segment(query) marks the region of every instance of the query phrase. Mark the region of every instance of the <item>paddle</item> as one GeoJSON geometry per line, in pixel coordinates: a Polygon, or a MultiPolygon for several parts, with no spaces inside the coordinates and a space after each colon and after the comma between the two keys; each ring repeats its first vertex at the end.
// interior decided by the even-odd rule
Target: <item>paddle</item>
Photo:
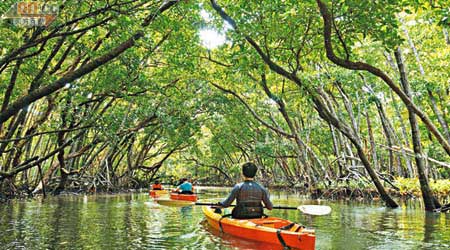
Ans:
{"type": "MultiPolygon", "coordinates": [[[[331,207],[322,205],[302,205],[297,207],[283,206],[274,206],[273,209],[281,209],[294,210],[298,210],[305,214],[314,215],[326,215],[330,213],[331,213],[331,207]]],[[[221,206],[216,203],[210,203],[196,202],[195,205],[208,206],[212,206],[219,207],[221,206]]],[[[237,205],[229,205],[233,207],[237,205]]]]}

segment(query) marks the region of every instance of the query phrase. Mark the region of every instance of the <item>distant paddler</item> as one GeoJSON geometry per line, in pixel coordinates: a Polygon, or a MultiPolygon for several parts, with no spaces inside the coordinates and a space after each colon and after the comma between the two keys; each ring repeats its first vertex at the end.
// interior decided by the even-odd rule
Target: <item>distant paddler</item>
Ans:
{"type": "Polygon", "coordinates": [[[160,180],[156,180],[151,186],[151,188],[149,194],[151,197],[155,198],[160,196],[161,195],[166,194],[169,192],[166,190],[164,190],[164,187],[162,185],[159,181],[160,180]]]}
{"type": "Polygon", "coordinates": [[[175,189],[172,191],[181,194],[194,194],[193,191],[194,189],[192,183],[187,179],[189,178],[184,178],[181,180],[181,184],[175,189]]]}
{"type": "Polygon", "coordinates": [[[152,186],[152,188],[151,186],[152,190],[163,190],[163,186],[162,185],[159,181],[160,180],[156,180],[152,186]]]}

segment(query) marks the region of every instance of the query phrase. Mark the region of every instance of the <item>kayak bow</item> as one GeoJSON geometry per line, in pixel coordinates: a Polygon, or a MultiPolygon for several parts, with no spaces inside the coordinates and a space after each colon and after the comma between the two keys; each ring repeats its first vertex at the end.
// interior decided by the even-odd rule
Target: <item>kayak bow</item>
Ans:
{"type": "Polygon", "coordinates": [[[197,195],[193,194],[186,194],[170,193],[170,197],[169,199],[165,198],[155,198],[154,200],[158,203],[162,205],[171,206],[187,206],[194,205],[196,200],[197,200],[197,195]]]}
{"type": "Polygon", "coordinates": [[[168,190],[150,190],[149,193],[150,196],[154,198],[159,197],[162,195],[164,195],[168,194],[168,190]]]}

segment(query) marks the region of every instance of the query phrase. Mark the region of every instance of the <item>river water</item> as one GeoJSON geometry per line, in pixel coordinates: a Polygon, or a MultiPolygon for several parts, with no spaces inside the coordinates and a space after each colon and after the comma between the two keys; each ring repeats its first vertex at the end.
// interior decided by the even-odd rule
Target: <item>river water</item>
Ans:
{"type": "MultiPolygon", "coordinates": [[[[130,194],[79,196],[73,195],[52,197],[45,200],[15,201],[5,204],[0,204],[0,249],[182,249],[255,250],[261,248],[257,244],[227,235],[221,235],[206,224],[200,206],[182,207],[173,207],[161,206],[153,202],[146,193],[130,194]]],[[[329,205],[333,210],[330,215],[313,217],[305,215],[295,210],[273,210],[267,214],[289,219],[316,230],[316,249],[341,249],[345,250],[362,249],[450,249],[450,214],[441,214],[425,213],[419,202],[410,201],[405,203],[398,209],[383,208],[380,202],[365,203],[350,201],[341,202],[321,201],[322,205],[329,205]]],[[[306,200],[294,194],[274,192],[272,198],[274,205],[295,206],[302,204],[317,204],[317,201],[306,200]]],[[[215,199],[226,196],[227,190],[222,189],[204,188],[199,190],[200,201],[215,199]]]]}

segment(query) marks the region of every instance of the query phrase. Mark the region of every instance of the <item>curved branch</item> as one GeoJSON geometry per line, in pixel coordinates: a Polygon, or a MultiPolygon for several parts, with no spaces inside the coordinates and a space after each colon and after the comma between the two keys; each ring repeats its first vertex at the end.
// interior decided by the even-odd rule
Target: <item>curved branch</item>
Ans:
{"type": "Polygon", "coordinates": [[[271,60],[270,58],[253,39],[249,36],[241,33],[238,29],[235,21],[217,4],[215,0],[210,0],[212,6],[219,15],[227,22],[231,25],[236,32],[244,36],[245,39],[254,47],[257,52],[262,58],[264,62],[268,65],[270,69],[279,74],[297,83],[298,84],[300,83],[299,79],[293,74],[289,72],[271,60]]]}
{"type": "MultiPolygon", "coordinates": [[[[70,83],[79,78],[95,70],[101,66],[109,62],[117,57],[127,50],[135,45],[137,40],[141,39],[144,35],[144,31],[140,30],[125,41],[107,53],[94,59],[90,62],[82,66],[76,70],[68,73],[54,82],[31,92],[28,95],[20,97],[0,114],[0,124],[2,124],[12,116],[25,107],[41,98],[51,94],[64,87],[68,83],[70,83]]],[[[165,3],[156,11],[147,17],[144,21],[141,26],[144,27],[148,26],[157,16],[177,3],[179,0],[175,1],[173,0],[165,3]]]]}
{"type": "Polygon", "coordinates": [[[332,17],[326,5],[320,0],[316,0],[318,5],[324,22],[323,35],[327,58],[337,65],[348,69],[366,71],[380,78],[397,94],[406,106],[411,108],[411,109],[422,121],[439,142],[449,156],[450,154],[450,145],[439,131],[434,125],[428,116],[414,104],[412,100],[397,86],[391,78],[380,69],[363,62],[355,62],[339,58],[334,52],[331,39],[332,35],[332,17]]]}
{"type": "Polygon", "coordinates": [[[288,138],[294,138],[294,136],[293,135],[274,127],[269,124],[260,118],[256,113],[240,96],[234,92],[228,89],[226,89],[214,83],[210,82],[212,85],[224,92],[232,95],[238,99],[250,112],[254,118],[260,122],[262,124],[273,131],[282,135],[288,138]]]}

